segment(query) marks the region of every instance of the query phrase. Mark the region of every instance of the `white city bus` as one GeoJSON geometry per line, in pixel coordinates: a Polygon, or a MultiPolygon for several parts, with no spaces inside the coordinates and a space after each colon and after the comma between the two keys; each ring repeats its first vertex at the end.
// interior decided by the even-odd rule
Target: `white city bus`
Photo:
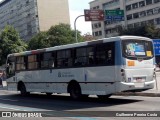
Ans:
{"type": "Polygon", "coordinates": [[[75,99],[81,97],[81,96],[96,95],[101,98],[106,98],[113,94],[117,92],[126,91],[141,91],[154,88],[155,78],[155,68],[153,47],[152,40],[148,38],[144,37],[132,36],[120,36],[116,37],[106,38],[102,39],[93,41],[65,45],[47,48],[11,54],[8,55],[6,65],[7,63],[7,70],[6,68],[8,90],[19,91],[23,95],[32,92],[38,92],[45,93],[49,95],[53,93],[70,93],[70,96],[75,99]]]}

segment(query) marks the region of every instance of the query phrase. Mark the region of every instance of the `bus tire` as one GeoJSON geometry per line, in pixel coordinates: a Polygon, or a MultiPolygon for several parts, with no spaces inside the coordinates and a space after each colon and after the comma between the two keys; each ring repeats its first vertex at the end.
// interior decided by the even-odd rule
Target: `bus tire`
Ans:
{"type": "Polygon", "coordinates": [[[112,94],[107,94],[109,95],[97,95],[100,100],[105,100],[109,98],[112,94]]]}
{"type": "Polygon", "coordinates": [[[82,94],[81,98],[84,99],[88,98],[90,96],[87,94],[82,94]]]}
{"type": "Polygon", "coordinates": [[[20,94],[23,96],[25,96],[29,94],[30,93],[26,91],[26,87],[25,87],[24,83],[19,86],[20,94]]]}
{"type": "Polygon", "coordinates": [[[53,94],[51,93],[46,93],[47,96],[51,96],[53,94]]]}
{"type": "Polygon", "coordinates": [[[80,98],[82,96],[81,93],[81,89],[79,84],[77,83],[72,83],[69,87],[69,91],[71,98],[75,100],[80,98]]]}

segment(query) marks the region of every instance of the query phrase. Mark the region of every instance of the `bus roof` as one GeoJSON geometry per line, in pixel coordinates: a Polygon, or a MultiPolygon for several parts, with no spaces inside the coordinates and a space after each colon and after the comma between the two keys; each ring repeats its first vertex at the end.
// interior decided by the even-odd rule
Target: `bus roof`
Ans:
{"type": "Polygon", "coordinates": [[[146,37],[134,36],[118,36],[116,37],[104,38],[96,40],[89,41],[77,43],[71,44],[63,45],[52,47],[40,49],[28,51],[21,52],[17,53],[9,54],[8,57],[15,56],[19,56],[28,55],[35,54],[39,53],[52,51],[57,50],[61,50],[71,48],[81,47],[83,46],[92,45],[100,43],[103,43],[115,41],[125,40],[132,39],[145,40],[150,41],[152,40],[146,37]]]}

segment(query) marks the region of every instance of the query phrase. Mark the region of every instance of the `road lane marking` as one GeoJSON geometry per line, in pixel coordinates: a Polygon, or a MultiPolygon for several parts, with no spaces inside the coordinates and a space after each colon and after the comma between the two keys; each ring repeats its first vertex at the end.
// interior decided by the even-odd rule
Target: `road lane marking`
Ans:
{"type": "Polygon", "coordinates": [[[89,117],[70,117],[75,119],[76,118],[76,119],[85,120],[97,120],[99,119],[89,117]]]}
{"type": "Polygon", "coordinates": [[[0,98],[0,100],[11,101],[15,101],[13,102],[18,101],[20,100],[9,99],[6,99],[0,98]]]}
{"type": "Polygon", "coordinates": [[[10,109],[13,110],[26,111],[47,111],[44,109],[40,109],[34,108],[20,107],[10,105],[0,104],[0,108],[10,109]]]}

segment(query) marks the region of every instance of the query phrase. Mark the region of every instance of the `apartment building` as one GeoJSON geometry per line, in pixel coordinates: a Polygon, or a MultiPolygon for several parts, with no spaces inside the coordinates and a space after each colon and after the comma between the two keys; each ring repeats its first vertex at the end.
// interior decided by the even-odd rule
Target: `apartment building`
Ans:
{"type": "Polygon", "coordinates": [[[160,0],[95,0],[91,2],[90,3],[90,8],[93,9],[112,10],[118,9],[120,10],[124,10],[125,21],[108,21],[106,20],[102,21],[98,21],[92,22],[92,30],[94,37],[99,38],[109,37],[118,35],[118,27],[120,26],[125,27],[132,28],[143,25],[149,24],[153,24],[157,27],[160,27],[160,0]]]}
{"type": "Polygon", "coordinates": [[[25,40],[29,40],[29,39],[40,31],[44,31],[48,30],[51,26],[56,25],[60,23],[63,23],[70,24],[69,11],[68,0],[2,0],[4,1],[0,2],[0,30],[5,29],[3,28],[7,25],[11,25],[20,33],[20,37],[25,40]]]}

